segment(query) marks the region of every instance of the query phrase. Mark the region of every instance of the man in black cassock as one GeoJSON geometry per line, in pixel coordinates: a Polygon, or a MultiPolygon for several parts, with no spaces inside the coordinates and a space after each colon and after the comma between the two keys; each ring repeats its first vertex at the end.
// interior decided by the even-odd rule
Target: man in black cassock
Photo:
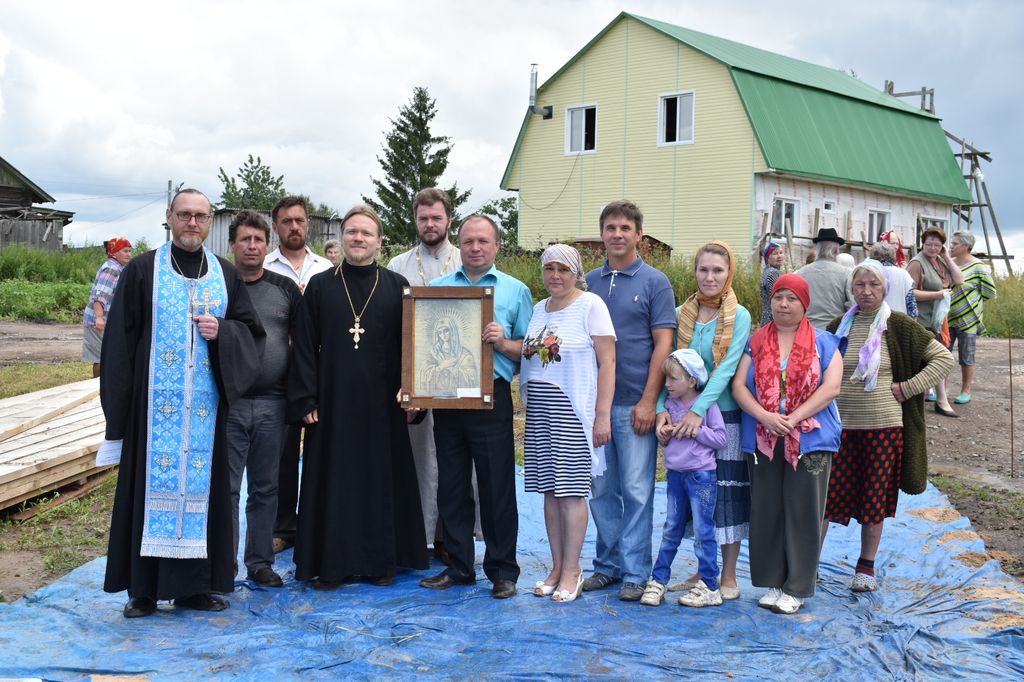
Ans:
{"type": "Polygon", "coordinates": [[[362,577],[379,586],[391,585],[397,567],[425,569],[428,562],[419,492],[405,414],[396,401],[401,382],[402,292],[406,279],[374,262],[384,234],[380,219],[370,207],[359,205],[348,211],[342,223],[342,265],[316,275],[308,282],[300,308],[289,378],[289,421],[305,423],[307,428],[294,559],[297,579],[315,580],[314,587],[331,590],[347,579],[362,577]]]}
{"type": "Polygon", "coordinates": [[[122,273],[108,320],[102,351],[101,400],[106,420],[106,438],[100,454],[121,461],[112,517],[104,589],[108,592],[128,591],[125,617],[147,616],[155,611],[157,600],[173,599],[176,606],[211,611],[227,609],[227,602],[215,594],[233,591],[234,571],[229,470],[224,437],[229,402],[245,393],[260,361],[255,340],[265,334],[238,272],[232,265],[202,247],[213,221],[210,201],[194,188],[178,191],[166,213],[173,241],[132,260],[122,273]]]}

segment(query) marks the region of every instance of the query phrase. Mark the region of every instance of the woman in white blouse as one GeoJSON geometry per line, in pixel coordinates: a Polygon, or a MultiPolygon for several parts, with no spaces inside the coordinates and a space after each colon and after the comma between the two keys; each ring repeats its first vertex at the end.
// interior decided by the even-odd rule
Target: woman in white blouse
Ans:
{"type": "Polygon", "coordinates": [[[536,583],[534,596],[550,596],[556,602],[571,602],[579,596],[583,580],[580,557],[588,522],[587,498],[591,491],[591,477],[604,472],[603,446],[611,439],[610,412],[615,380],[615,333],[607,307],[598,296],[585,292],[584,272],[579,252],[571,246],[556,244],[548,247],[542,255],[543,283],[551,296],[536,304],[524,344],[519,386],[526,406],[526,432],[524,442],[525,491],[543,493],[546,527],[554,565],[546,578],[536,583]]]}

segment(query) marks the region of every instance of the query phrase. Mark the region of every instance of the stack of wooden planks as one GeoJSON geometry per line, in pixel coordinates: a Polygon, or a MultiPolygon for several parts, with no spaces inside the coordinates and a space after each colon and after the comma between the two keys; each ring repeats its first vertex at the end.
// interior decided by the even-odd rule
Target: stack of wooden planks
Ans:
{"type": "Polygon", "coordinates": [[[96,466],[96,453],[103,439],[105,423],[99,400],[99,379],[93,379],[0,400],[0,509],[6,508],[109,468],[96,466]]]}

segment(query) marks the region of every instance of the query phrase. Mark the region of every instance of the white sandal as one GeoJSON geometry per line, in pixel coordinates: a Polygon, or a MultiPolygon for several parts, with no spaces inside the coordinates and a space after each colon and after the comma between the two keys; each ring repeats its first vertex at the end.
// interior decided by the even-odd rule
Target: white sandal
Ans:
{"type": "Polygon", "coordinates": [[[558,585],[551,585],[542,580],[535,583],[535,587],[533,592],[533,596],[542,597],[552,596],[558,585]]]}
{"type": "Polygon", "coordinates": [[[567,590],[559,590],[555,591],[552,597],[552,600],[559,603],[565,603],[574,601],[579,597],[582,592],[582,587],[584,579],[582,570],[578,576],[577,585],[575,591],[571,593],[567,590]]]}

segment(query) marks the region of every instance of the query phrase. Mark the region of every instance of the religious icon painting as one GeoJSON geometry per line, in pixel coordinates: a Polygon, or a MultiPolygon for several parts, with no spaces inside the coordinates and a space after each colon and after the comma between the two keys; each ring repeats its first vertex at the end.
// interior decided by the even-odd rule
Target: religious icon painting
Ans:
{"type": "Polygon", "coordinates": [[[482,341],[483,328],[493,319],[493,287],[405,287],[404,292],[403,323],[402,405],[409,407],[444,409],[491,409],[493,405],[493,348],[482,341]]]}

